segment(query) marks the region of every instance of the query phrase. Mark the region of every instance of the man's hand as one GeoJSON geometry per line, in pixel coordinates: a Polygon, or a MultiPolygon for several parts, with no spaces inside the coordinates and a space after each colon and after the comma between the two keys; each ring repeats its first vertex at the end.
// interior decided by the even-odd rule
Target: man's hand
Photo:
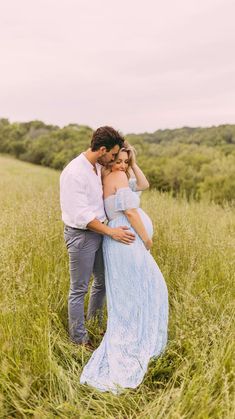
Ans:
{"type": "Polygon", "coordinates": [[[127,226],[121,226],[117,228],[112,228],[112,231],[110,235],[112,238],[113,239],[128,245],[133,243],[135,239],[135,235],[131,232],[127,226]]]}

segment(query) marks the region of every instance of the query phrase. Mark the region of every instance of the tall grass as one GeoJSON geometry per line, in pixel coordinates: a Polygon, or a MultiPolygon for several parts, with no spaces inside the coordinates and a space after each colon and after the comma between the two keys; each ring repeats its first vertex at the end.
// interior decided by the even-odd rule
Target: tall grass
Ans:
{"type": "MultiPolygon", "coordinates": [[[[235,414],[233,353],[234,349],[233,335],[234,325],[234,282],[235,214],[229,206],[224,208],[204,202],[198,203],[175,200],[169,196],[154,192],[144,193],[142,199],[143,207],[153,220],[155,227],[154,247],[152,252],[165,277],[168,286],[170,306],[169,343],[163,357],[151,362],[143,383],[135,390],[127,390],[120,396],[100,392],[79,384],[79,377],[83,366],[90,357],[90,353],[70,343],[67,333],[67,296],[69,284],[67,252],[63,240],[63,228],[60,217],[58,181],[58,172],[24,163],[2,156],[0,162],[0,271],[1,275],[0,318],[0,417],[71,418],[232,418],[235,414]]],[[[100,341],[97,325],[91,322],[88,326],[95,345],[100,341]]]]}

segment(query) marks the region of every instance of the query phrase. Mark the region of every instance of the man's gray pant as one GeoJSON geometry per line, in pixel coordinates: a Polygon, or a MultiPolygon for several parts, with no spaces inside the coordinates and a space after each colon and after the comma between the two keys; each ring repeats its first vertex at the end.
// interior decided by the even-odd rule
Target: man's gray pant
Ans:
{"type": "Polygon", "coordinates": [[[78,343],[84,343],[88,341],[88,334],[85,328],[84,321],[84,297],[88,290],[89,281],[93,272],[94,278],[91,290],[87,318],[88,319],[101,312],[103,306],[105,294],[105,287],[104,268],[102,248],[102,235],[88,230],[80,230],[65,225],[64,236],[69,255],[70,275],[70,287],[68,303],[69,325],[69,332],[72,341],[78,343]]]}

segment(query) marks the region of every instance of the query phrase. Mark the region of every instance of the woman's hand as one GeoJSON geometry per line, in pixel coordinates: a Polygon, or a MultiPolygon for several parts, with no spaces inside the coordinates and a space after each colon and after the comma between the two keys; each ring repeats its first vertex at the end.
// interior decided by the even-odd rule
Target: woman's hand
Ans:
{"type": "Polygon", "coordinates": [[[131,168],[132,168],[137,165],[136,158],[136,156],[134,148],[130,147],[130,151],[129,158],[131,168]]]}
{"type": "Polygon", "coordinates": [[[153,241],[149,238],[145,241],[144,240],[144,244],[147,250],[151,250],[150,249],[153,245],[153,241]]]}
{"type": "Polygon", "coordinates": [[[129,172],[131,177],[133,177],[133,173],[136,180],[136,191],[142,191],[148,188],[149,187],[149,183],[141,169],[139,167],[136,161],[136,157],[135,150],[132,148],[130,148],[130,156],[129,158],[130,170],[129,172]]]}

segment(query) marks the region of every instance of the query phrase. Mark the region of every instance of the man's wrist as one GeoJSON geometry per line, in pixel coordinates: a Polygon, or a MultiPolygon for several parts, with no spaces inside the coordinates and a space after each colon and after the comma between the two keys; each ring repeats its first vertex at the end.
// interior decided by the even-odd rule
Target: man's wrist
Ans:
{"type": "Polygon", "coordinates": [[[110,237],[112,238],[113,232],[113,228],[106,226],[107,228],[107,232],[105,234],[110,237]]]}
{"type": "Polygon", "coordinates": [[[106,235],[110,237],[112,236],[113,232],[113,228],[112,228],[105,224],[103,224],[103,229],[102,234],[106,235]]]}

